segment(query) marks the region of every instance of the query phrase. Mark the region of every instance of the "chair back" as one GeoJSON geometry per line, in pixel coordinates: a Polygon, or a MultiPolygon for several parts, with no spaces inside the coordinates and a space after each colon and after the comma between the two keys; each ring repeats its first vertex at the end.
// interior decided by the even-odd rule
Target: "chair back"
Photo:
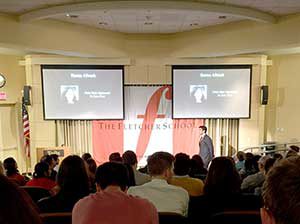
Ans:
{"type": "Polygon", "coordinates": [[[29,195],[33,201],[37,203],[40,199],[51,196],[49,191],[43,188],[37,187],[25,186],[20,187],[25,190],[29,195]]]}
{"type": "Polygon", "coordinates": [[[261,224],[261,221],[260,212],[255,210],[256,211],[249,210],[247,211],[226,211],[214,214],[211,217],[211,221],[208,223],[215,224],[261,224]]]}
{"type": "Polygon", "coordinates": [[[166,212],[159,212],[159,224],[187,224],[187,218],[181,215],[176,213],[166,212]]]}
{"type": "Polygon", "coordinates": [[[70,212],[66,212],[68,213],[44,213],[40,214],[40,216],[43,222],[43,224],[72,224],[72,213],[70,212]]]}

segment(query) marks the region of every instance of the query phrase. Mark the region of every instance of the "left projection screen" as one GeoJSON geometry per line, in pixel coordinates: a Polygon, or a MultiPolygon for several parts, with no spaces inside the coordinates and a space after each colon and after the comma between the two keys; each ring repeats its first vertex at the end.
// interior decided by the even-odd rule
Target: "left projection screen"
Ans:
{"type": "Polygon", "coordinates": [[[124,66],[107,66],[63,65],[42,65],[42,87],[43,93],[44,119],[49,120],[58,120],[62,119],[71,120],[86,120],[109,119],[124,119],[124,113],[123,101],[124,89],[123,80],[124,66]]]}

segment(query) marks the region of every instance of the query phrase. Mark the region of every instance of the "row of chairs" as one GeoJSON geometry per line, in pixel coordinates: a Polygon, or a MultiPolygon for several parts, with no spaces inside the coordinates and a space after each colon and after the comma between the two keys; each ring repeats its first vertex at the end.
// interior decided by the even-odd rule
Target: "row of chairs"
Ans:
{"type": "MultiPolygon", "coordinates": [[[[210,224],[261,224],[260,215],[258,211],[227,211],[218,213],[213,216],[212,217],[210,224]]],[[[42,219],[44,224],[72,224],[72,213],[45,213],[40,215],[42,219]]],[[[159,213],[159,224],[188,224],[189,220],[183,216],[173,213],[159,213]]]]}
{"type": "MultiPolygon", "coordinates": [[[[255,210],[242,210],[244,211],[238,210],[225,211],[218,213],[212,215],[210,223],[213,224],[261,224],[261,221],[259,211],[255,210]]],[[[42,218],[45,224],[71,224],[71,213],[48,213],[46,214],[41,214],[41,218],[42,218]]],[[[171,213],[159,213],[160,224],[187,224],[191,221],[184,217],[177,214],[171,213]]],[[[50,197],[50,192],[42,188],[34,187],[22,187],[30,196],[34,202],[38,202],[41,198],[50,197]]]]}

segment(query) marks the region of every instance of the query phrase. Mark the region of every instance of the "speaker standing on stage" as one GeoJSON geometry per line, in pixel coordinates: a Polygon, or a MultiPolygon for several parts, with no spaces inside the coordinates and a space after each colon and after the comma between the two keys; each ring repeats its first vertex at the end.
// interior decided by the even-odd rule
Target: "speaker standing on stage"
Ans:
{"type": "Polygon", "coordinates": [[[199,150],[199,154],[201,157],[203,161],[205,169],[206,168],[207,168],[210,162],[213,158],[214,156],[214,152],[212,140],[206,133],[207,131],[207,127],[205,126],[199,126],[200,132],[199,150]]]}

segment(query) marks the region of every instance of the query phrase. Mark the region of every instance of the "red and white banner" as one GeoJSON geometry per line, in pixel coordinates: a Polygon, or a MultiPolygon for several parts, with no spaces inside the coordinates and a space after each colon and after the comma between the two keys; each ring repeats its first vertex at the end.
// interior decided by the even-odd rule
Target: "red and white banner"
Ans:
{"type": "Polygon", "coordinates": [[[122,153],[127,150],[135,151],[138,157],[139,163],[142,166],[146,164],[146,160],[148,156],[157,151],[166,151],[175,154],[179,152],[184,152],[190,155],[199,154],[199,148],[198,144],[199,140],[199,131],[198,127],[204,123],[204,119],[172,119],[172,86],[125,86],[125,120],[115,120],[93,121],[93,154],[98,164],[108,161],[109,155],[113,152],[118,152],[122,153]]]}

